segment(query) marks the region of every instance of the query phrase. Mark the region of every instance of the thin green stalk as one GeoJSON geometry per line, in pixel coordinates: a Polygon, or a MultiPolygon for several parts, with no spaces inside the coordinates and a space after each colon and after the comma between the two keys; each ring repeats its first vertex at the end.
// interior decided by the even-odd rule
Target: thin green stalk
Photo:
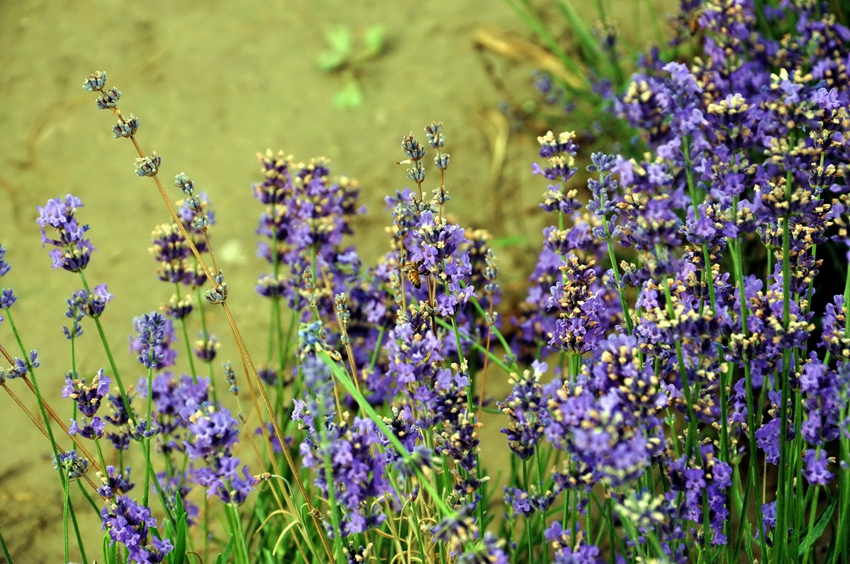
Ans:
{"type": "MultiPolygon", "coordinates": [[[[187,325],[185,317],[180,317],[180,323],[184,341],[186,345],[187,355],[189,365],[194,384],[197,384],[197,372],[194,363],[194,355],[192,351],[192,348],[188,333],[187,325]]],[[[179,303],[181,298],[180,287],[179,283],[175,283],[176,296],[179,303]]]]}
{"type": "MultiPolygon", "coordinates": [[[[776,564],[783,564],[786,560],[788,544],[788,516],[790,488],[787,475],[789,462],[787,434],[788,430],[788,418],[786,413],[790,386],[790,365],[793,351],[788,348],[784,348],[783,355],[782,376],[779,382],[781,398],[777,416],[780,417],[779,441],[780,447],[777,490],[775,542],[776,550],[776,564]]],[[[783,224],[782,263],[783,285],[783,325],[787,334],[790,324],[790,216],[785,216],[783,224]]],[[[786,183],[786,196],[790,196],[790,183],[786,183]]]]}
{"type": "MultiPolygon", "coordinates": [[[[728,399],[727,388],[733,377],[734,364],[730,362],[727,371],[720,371],[720,380],[719,387],[721,419],[720,456],[721,461],[729,464],[729,458],[730,450],[729,446],[728,415],[728,399]]],[[[731,543],[727,539],[726,546],[726,552],[727,562],[731,563],[733,559],[733,555],[731,543]]],[[[728,537],[729,527],[729,523],[725,522],[723,526],[723,532],[728,537]]],[[[727,488],[726,499],[726,505],[728,508],[731,495],[727,488]]]]}
{"type": "Polygon", "coordinates": [[[337,559],[341,562],[345,559],[342,543],[342,537],[340,523],[339,509],[336,498],[335,480],[333,476],[331,461],[326,449],[329,443],[327,430],[324,424],[326,410],[323,400],[319,399],[320,420],[324,423],[319,425],[321,441],[322,441],[322,456],[324,464],[325,479],[327,486],[329,511],[332,523],[334,552],[337,559]]]}
{"type": "Polygon", "coordinates": [[[603,217],[604,231],[605,231],[607,248],[617,288],[621,306],[628,333],[631,335],[633,331],[633,322],[629,311],[627,302],[620,278],[619,268],[617,264],[612,238],[610,234],[606,217],[603,217]]]}
{"type": "Polygon", "coordinates": [[[70,498],[70,485],[68,482],[66,489],[66,495],[68,506],[68,511],[73,527],[82,560],[85,563],[90,562],[87,558],[75,512],[73,505],[70,498]]]}
{"type": "MultiPolygon", "coordinates": [[[[819,491],[820,486],[816,484],[812,485],[813,493],[813,499],[811,503],[808,531],[807,537],[811,535],[815,527],[816,522],[819,491]]],[[[807,538],[806,541],[802,559],[801,560],[801,564],[807,564],[809,560],[809,552],[816,539],[811,539],[807,538]]],[[[827,456],[825,452],[823,456],[827,456]]]]}
{"type": "MultiPolygon", "coordinates": [[[[282,382],[283,377],[283,373],[290,351],[290,347],[293,342],[293,335],[298,322],[298,309],[293,309],[291,314],[290,321],[284,345],[283,355],[281,359],[280,370],[280,377],[282,382]]],[[[296,397],[300,396],[301,390],[301,381],[299,378],[295,383],[293,391],[293,396],[296,397]]]]}
{"type": "MultiPolygon", "coordinates": [[[[756,407],[761,405],[761,400],[757,405],[754,398],[750,365],[745,361],[744,366],[747,412],[748,439],[751,451],[749,458],[747,477],[742,508],[739,518],[741,523],[748,523],[747,511],[751,488],[755,493],[756,524],[759,534],[759,541],[762,559],[766,558],[768,551],[766,540],[766,531],[764,526],[761,505],[762,498],[757,488],[753,482],[758,473],[757,464],[757,456],[753,451],[757,442],[755,435],[756,429],[756,407]]],[[[740,237],[729,244],[732,251],[734,275],[738,288],[740,299],[740,314],[742,330],[745,339],[749,336],[748,321],[748,308],[744,283],[742,251],[742,241],[740,237]]],[[[734,197],[732,206],[733,220],[737,221],[738,198],[734,197]]],[[[734,553],[740,553],[738,548],[743,537],[743,527],[740,527],[734,553]]],[[[768,248],[768,258],[772,254],[768,248]]],[[[761,397],[765,386],[763,385],[761,397]]]]}
{"type": "Polygon", "coordinates": [[[8,564],[13,564],[13,562],[2,534],[2,528],[0,528],[0,550],[4,556],[8,564]]]}
{"type": "MultiPolygon", "coordinates": [[[[681,341],[677,340],[675,346],[680,376],[682,380],[682,390],[685,397],[688,416],[688,436],[686,442],[686,453],[694,451],[701,462],[701,455],[699,450],[696,446],[698,439],[698,432],[696,424],[696,419],[687,373],[681,341]]],[[[672,303],[672,298],[667,278],[664,275],[663,286],[667,311],[672,321],[677,319],[672,303]]]]}
{"type": "Polygon", "coordinates": [[[236,550],[235,558],[238,564],[250,564],[251,560],[249,555],[241,520],[239,513],[238,506],[228,503],[225,507],[231,532],[231,538],[235,540],[236,550]]]}
{"type": "Polygon", "coordinates": [[[107,467],[100,443],[100,439],[96,438],[94,440],[97,453],[100,464],[100,466],[105,473],[107,467]]]}
{"type": "Polygon", "coordinates": [[[87,501],[94,511],[96,515],[100,516],[100,510],[96,504],[91,496],[82,484],[82,481],[76,480],[77,484],[78,484],[80,492],[87,501]]]}
{"type": "Polygon", "coordinates": [[[592,70],[606,76],[619,85],[622,81],[621,72],[616,62],[604,57],[599,47],[599,41],[592,33],[584,23],[581,17],[576,13],[569,0],[558,0],[558,5],[568,24],[573,33],[577,37],[580,46],[592,70]]]}
{"type": "MultiPolygon", "coordinates": [[[[144,488],[142,492],[143,505],[147,507],[149,496],[150,477],[153,472],[150,459],[151,451],[150,443],[151,436],[140,438],[145,444],[145,465],[144,488]]],[[[152,368],[148,368],[147,375],[147,397],[146,420],[146,425],[145,432],[149,435],[151,431],[153,394],[152,383],[153,372],[152,368]]],[[[151,346],[148,355],[151,366],[153,363],[154,350],[151,346]]]]}
{"type": "Polygon", "coordinates": [[[69,537],[69,515],[70,497],[68,489],[68,481],[67,477],[63,477],[63,489],[64,493],[63,498],[63,517],[62,521],[63,527],[63,538],[64,562],[70,562],[69,537]]]}
{"type": "Polygon", "coordinates": [[[607,520],[609,535],[609,556],[611,564],[616,564],[617,559],[615,546],[616,544],[616,536],[614,528],[613,507],[613,498],[607,497],[605,501],[605,513],[607,520]]]}
{"type": "MultiPolygon", "coordinates": [[[[510,367],[497,357],[497,356],[475,341],[470,339],[472,338],[463,331],[459,331],[460,335],[468,339],[472,348],[487,355],[492,363],[497,365],[507,374],[511,374],[518,371],[518,369],[510,367]]],[[[451,325],[444,320],[435,318],[437,325],[449,330],[453,330],[451,325]]]]}
{"type": "MultiPolygon", "coordinates": [[[[201,291],[201,287],[198,285],[195,289],[196,297],[198,304],[198,309],[202,335],[205,340],[210,339],[210,334],[207,329],[204,305],[206,301],[201,291]]],[[[210,384],[212,392],[212,398],[214,403],[218,402],[212,361],[208,359],[207,363],[209,374],[210,384]]]]}
{"type": "MultiPolygon", "coordinates": [[[[168,519],[175,523],[178,521],[174,516],[170,508],[159,480],[155,479],[152,482],[161,504],[162,508],[168,519]]],[[[147,461],[150,456],[148,444],[147,449],[145,441],[139,441],[140,444],[143,451],[143,455],[147,461]]]]}
{"type": "MultiPolygon", "coordinates": [[[[14,336],[20,350],[35,391],[37,402],[51,446],[63,493],[70,501],[66,479],[66,475],[59,461],[59,451],[49,418],[45,406],[45,402],[41,393],[34,367],[32,364],[24,346],[12,314],[9,308],[5,308],[5,313],[14,336]]],[[[64,528],[66,541],[68,536],[67,528],[64,528]]],[[[81,553],[83,552],[83,547],[79,546],[81,553]]],[[[76,521],[74,523],[76,527],[76,521]]]]}
{"type": "MultiPolygon", "coordinates": [[[[850,440],[843,432],[839,439],[839,481],[838,492],[840,504],[837,534],[836,563],[846,559],[850,551],[850,535],[844,534],[848,529],[850,518],[850,468],[846,465],[850,463],[850,440]]],[[[850,265],[848,265],[848,271],[846,276],[844,296],[845,300],[845,313],[850,303],[850,265]]],[[[850,315],[845,315],[845,338],[850,337],[850,315]]],[[[841,419],[846,421],[850,411],[846,408],[842,410],[841,419]]]]}
{"type": "MultiPolygon", "coordinates": [[[[131,424],[135,425],[135,417],[132,410],[130,402],[113,356],[101,323],[99,317],[93,317],[103,347],[107,357],[123,400],[129,415],[131,424]]],[[[79,274],[84,287],[88,295],[92,294],[83,271],[81,270],[79,274]]]]}
{"type": "MultiPolygon", "coordinates": [[[[534,545],[532,519],[526,516],[525,521],[526,526],[525,529],[525,533],[528,556],[528,562],[531,563],[535,562],[533,550],[534,545]]],[[[530,484],[530,474],[528,468],[528,460],[523,458],[522,463],[524,490],[529,492],[530,484]]]]}
{"type": "Polygon", "coordinates": [[[386,330],[386,327],[382,325],[379,329],[379,332],[375,346],[370,359],[369,368],[370,371],[374,369],[377,361],[378,355],[382,347],[384,335],[386,330]]]}
{"type": "MultiPolygon", "coordinates": [[[[512,349],[502,334],[495,326],[491,327],[492,331],[500,342],[506,354],[510,356],[512,369],[514,371],[519,372],[519,368],[516,364],[515,359],[512,353],[512,349]]],[[[473,296],[470,300],[478,315],[486,319],[486,313],[477,298],[473,296]]]]}

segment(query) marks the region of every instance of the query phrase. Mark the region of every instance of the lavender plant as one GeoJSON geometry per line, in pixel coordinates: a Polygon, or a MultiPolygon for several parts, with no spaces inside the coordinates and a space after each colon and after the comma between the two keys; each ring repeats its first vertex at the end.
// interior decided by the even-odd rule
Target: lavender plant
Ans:
{"type": "MultiPolygon", "coordinates": [[[[173,285],[174,297],[134,321],[130,352],[145,372],[135,387],[125,384],[99,320],[112,297],[105,285],[91,286],[84,272],[94,252],[78,199],[71,194],[40,207],[38,222],[54,268],[77,274],[83,287],[68,299],[70,366],[62,393],[74,415],[69,426],[44,399],[37,377],[38,353],[27,350],[13,320],[14,291],[3,288],[0,303],[6,320],[0,387],[49,439],[63,493],[65,561],[88,558],[76,511],[96,511],[103,525],[102,561],[111,563],[258,562],[594,563],[599,562],[845,562],[850,556],[850,438],[847,433],[850,344],[850,274],[840,257],[831,267],[822,254],[848,246],[849,31],[825,5],[784,3],[780,7],[711,0],[683,4],[683,18],[697,22],[702,55],[687,64],[650,55],[613,107],[649,149],[639,157],[604,153],[583,154],[575,133],[543,134],[532,172],[547,182],[540,207],[553,218],[521,306],[502,311],[498,263],[485,231],[464,228],[450,215],[449,160],[442,123],[428,124],[423,145],[412,132],[400,142],[411,187],[388,196],[388,252],[368,267],[348,243],[360,188],[351,178],[332,178],[326,159],[299,162],[284,154],[260,154],[262,179],[252,187],[260,209],[258,255],[268,266],[255,287],[271,311],[265,363],[255,365],[227,303],[229,290],[214,255],[211,202],[184,172],[174,177],[184,199],[174,205],[159,180],[162,158],[144,153],[137,139],[140,121],[118,110],[121,93],[96,72],[83,84],[116,119],[113,135],[133,142],[137,175],[153,179],[172,219],[151,234],[158,279],[173,285]],[[105,366],[92,373],[77,370],[76,342],[92,323],[103,345],[105,366]],[[239,355],[237,371],[230,361],[214,367],[218,347],[208,312],[221,307],[239,355]],[[493,399],[487,374],[510,382],[511,392],[493,399]],[[824,279],[844,277],[844,289],[821,300],[824,279]],[[587,158],[587,191],[579,186],[577,161],[587,158]],[[20,392],[35,396],[40,413],[30,413],[20,392]],[[4,344],[11,335],[20,353],[13,357],[4,344]],[[509,462],[500,470],[491,459],[501,455],[509,462]]],[[[0,277],[11,269],[0,247],[0,277]]]]}

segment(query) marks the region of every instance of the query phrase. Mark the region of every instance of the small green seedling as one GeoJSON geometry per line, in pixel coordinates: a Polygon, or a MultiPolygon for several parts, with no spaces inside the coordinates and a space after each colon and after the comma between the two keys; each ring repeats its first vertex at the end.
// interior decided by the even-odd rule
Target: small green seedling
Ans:
{"type": "Polygon", "coordinates": [[[328,73],[344,73],[344,86],[334,94],[334,105],[340,108],[355,108],[361,106],[364,100],[362,90],[358,78],[364,64],[379,57],[386,49],[385,32],[383,26],[376,24],[368,28],[364,33],[360,47],[356,48],[351,32],[348,27],[341,25],[333,27],[325,34],[329,49],[318,56],[317,63],[321,70],[328,73]]]}

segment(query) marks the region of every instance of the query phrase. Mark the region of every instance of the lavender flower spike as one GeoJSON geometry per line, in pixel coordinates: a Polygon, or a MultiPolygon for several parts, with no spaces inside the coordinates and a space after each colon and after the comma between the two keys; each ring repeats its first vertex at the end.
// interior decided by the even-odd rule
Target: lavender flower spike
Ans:
{"type": "Polygon", "coordinates": [[[80,199],[70,194],[63,200],[60,198],[48,200],[46,206],[37,208],[39,212],[37,223],[41,227],[42,245],[49,244],[58,247],[50,251],[54,269],[62,268],[72,272],[78,272],[86,268],[89,262],[91,254],[95,249],[84,235],[89,229],[89,225],[79,225],[74,215],[77,207],[84,207],[80,199]],[[48,237],[47,228],[52,229],[57,238],[48,237]]]}
{"type": "Polygon", "coordinates": [[[107,530],[112,543],[118,542],[126,546],[129,561],[138,564],[157,564],[163,562],[165,558],[173,549],[169,540],[154,537],[148,543],[150,529],[157,526],[156,519],[152,517],[150,509],[139,505],[125,495],[121,495],[101,511],[103,522],[102,529],[107,530]]]}

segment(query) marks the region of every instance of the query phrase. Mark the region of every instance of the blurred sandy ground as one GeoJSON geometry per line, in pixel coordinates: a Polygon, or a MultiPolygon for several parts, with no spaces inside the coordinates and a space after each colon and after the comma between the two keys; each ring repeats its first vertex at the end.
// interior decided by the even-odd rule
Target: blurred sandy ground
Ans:
{"type": "MultiPolygon", "coordinates": [[[[70,368],[70,351],[61,334],[66,298],[81,285],[75,274],[51,271],[47,250],[40,247],[35,206],[72,192],[86,204],[76,215],[91,226],[90,237],[97,250],[86,273],[90,284],[107,283],[116,297],[102,319],[126,383],[141,374],[134,359],[126,353],[132,317],[151,311],[171,296],[171,288],[154,279],[154,263],[146,251],[152,226],[169,219],[151,181],[135,177],[131,143],[112,139],[110,113],[95,109],[94,96],[80,87],[84,79],[94,70],[107,70],[110,84],[123,92],[120,109],[141,119],[138,139],[144,151],[161,154],[163,183],[183,170],[210,196],[218,222],[213,230],[214,246],[230,248],[230,259],[223,265],[231,294],[229,301],[251,349],[264,355],[266,309],[252,289],[264,266],[254,258],[256,221],[261,207],[251,198],[251,182],[259,180],[256,151],[283,149],[302,161],[321,154],[331,159],[332,171],[359,179],[370,214],[359,223],[355,240],[366,263],[385,249],[383,197],[408,184],[399,161],[401,136],[434,120],[443,122],[452,161],[446,180],[453,199],[448,208],[465,226],[486,227],[502,235],[516,226],[492,223],[491,151],[485,116],[501,102],[471,44],[479,29],[504,29],[529,39],[531,35],[506,4],[497,0],[405,2],[384,0],[294,2],[40,1],[0,1],[0,238],[13,269],[1,285],[14,288],[20,299],[12,310],[27,349],[38,348],[42,365],[37,374],[49,401],[68,417],[72,409],[60,396],[64,373],[70,368]],[[342,111],[333,107],[332,94],[342,86],[342,79],[317,71],[315,57],[326,48],[324,35],[331,25],[346,23],[355,34],[376,23],[387,30],[387,54],[365,66],[361,82],[366,100],[358,110],[342,111]]],[[[49,445],[4,393],[0,397],[0,528],[17,563],[61,562],[61,495],[49,457],[49,445]]],[[[507,160],[516,196],[501,205],[510,213],[532,207],[546,187],[526,174],[537,143],[527,133],[512,140],[507,160]]],[[[87,325],[78,354],[78,371],[87,376],[107,364],[93,326],[87,325]]],[[[496,64],[504,80],[518,95],[532,97],[529,64],[496,64]]],[[[100,543],[99,521],[83,503],[76,503],[90,558],[96,558],[100,543]]],[[[484,441],[487,459],[507,453],[506,444],[494,420],[484,441]]],[[[218,358],[236,360],[223,319],[213,319],[213,329],[226,343],[218,358]]],[[[626,27],[645,2],[619,2],[626,27]]],[[[0,328],[0,344],[17,353],[7,321],[0,328]]],[[[36,401],[13,381],[11,385],[35,412],[36,401]]],[[[489,379],[494,388],[507,379],[493,370],[489,379]]],[[[525,235],[538,238],[536,227],[525,235]]]]}

